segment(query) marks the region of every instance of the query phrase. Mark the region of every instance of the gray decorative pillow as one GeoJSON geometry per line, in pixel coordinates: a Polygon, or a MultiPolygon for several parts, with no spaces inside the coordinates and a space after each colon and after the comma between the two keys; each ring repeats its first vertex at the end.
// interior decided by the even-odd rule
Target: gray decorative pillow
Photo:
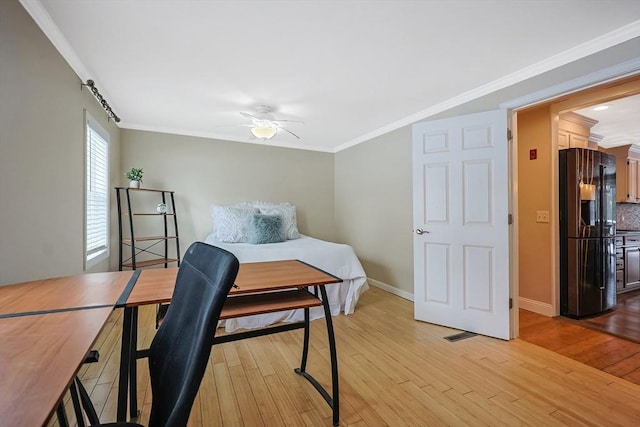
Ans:
{"type": "Polygon", "coordinates": [[[283,203],[278,205],[268,206],[258,206],[261,214],[272,215],[282,215],[283,219],[283,223],[285,230],[286,239],[296,239],[300,237],[297,227],[297,223],[296,210],[295,206],[288,203],[283,203]]]}
{"type": "Polygon", "coordinates": [[[249,220],[247,227],[247,231],[248,243],[257,244],[277,243],[286,241],[285,231],[283,225],[283,219],[281,215],[276,215],[254,214],[249,220]]]}
{"type": "Polygon", "coordinates": [[[248,219],[254,214],[260,213],[257,208],[213,205],[212,213],[214,238],[219,241],[228,243],[247,242],[247,228],[248,219]]]}
{"type": "Polygon", "coordinates": [[[258,208],[261,214],[272,215],[282,215],[283,219],[283,224],[285,231],[286,239],[298,239],[300,236],[297,226],[296,206],[288,202],[284,203],[277,203],[256,201],[254,202],[247,202],[236,205],[239,207],[249,207],[258,208]]]}

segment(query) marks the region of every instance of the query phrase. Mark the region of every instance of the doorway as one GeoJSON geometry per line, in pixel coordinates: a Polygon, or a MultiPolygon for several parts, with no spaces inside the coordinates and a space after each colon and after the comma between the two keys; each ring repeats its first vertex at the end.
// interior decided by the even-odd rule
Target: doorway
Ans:
{"type": "MultiPolygon", "coordinates": [[[[518,260],[519,304],[520,308],[549,317],[559,316],[559,301],[558,212],[558,148],[564,141],[560,140],[559,126],[560,116],[569,112],[585,112],[584,108],[590,108],[601,103],[629,97],[640,93],[640,76],[636,75],[544,102],[516,111],[517,132],[518,232],[518,260]]],[[[604,143],[600,150],[605,151],[604,143]]]]}

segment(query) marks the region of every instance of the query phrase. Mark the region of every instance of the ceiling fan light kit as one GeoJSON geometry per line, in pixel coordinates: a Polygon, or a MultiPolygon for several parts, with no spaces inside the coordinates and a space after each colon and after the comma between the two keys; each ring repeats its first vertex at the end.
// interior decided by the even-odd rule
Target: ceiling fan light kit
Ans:
{"type": "Polygon", "coordinates": [[[252,134],[257,138],[262,140],[266,140],[271,138],[276,134],[277,130],[276,128],[269,126],[257,126],[250,129],[252,134]]]}
{"type": "Polygon", "coordinates": [[[252,124],[244,126],[249,127],[252,135],[261,140],[267,140],[275,136],[278,130],[283,130],[299,139],[299,136],[284,127],[283,122],[287,124],[303,124],[303,122],[297,121],[275,119],[275,118],[272,114],[273,108],[265,105],[261,105],[256,108],[257,113],[252,114],[244,112],[239,113],[245,117],[251,119],[252,124]]]}

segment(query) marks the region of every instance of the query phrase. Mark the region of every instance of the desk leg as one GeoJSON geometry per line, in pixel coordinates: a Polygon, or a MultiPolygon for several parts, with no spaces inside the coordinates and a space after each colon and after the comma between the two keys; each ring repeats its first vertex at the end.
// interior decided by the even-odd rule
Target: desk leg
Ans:
{"type": "Polygon", "coordinates": [[[76,386],[76,380],[75,377],[72,381],[69,389],[77,422],[80,427],[85,427],[84,421],[84,417],[82,413],[82,409],[81,405],[76,386]]]}
{"type": "MultiPolygon", "coordinates": [[[[86,390],[82,383],[77,376],[72,383],[71,389],[72,393],[77,387],[77,394],[79,394],[81,405],[84,410],[88,420],[90,426],[99,425],[100,423],[99,419],[89,395],[86,390]]],[[[84,417],[80,411],[79,418],[81,419],[84,417]]]]}
{"type": "Polygon", "coordinates": [[[58,419],[59,426],[62,427],[68,427],[69,423],[64,406],[64,403],[61,401],[58,405],[56,410],[56,414],[58,419]]]}
{"type": "Polygon", "coordinates": [[[304,308],[304,331],[303,346],[303,350],[300,367],[299,369],[300,373],[306,372],[306,367],[308,355],[309,341],[310,330],[309,317],[310,319],[309,312],[309,308],[304,308]]]}
{"type": "Polygon", "coordinates": [[[138,307],[134,307],[132,314],[131,337],[130,357],[129,390],[129,395],[130,401],[129,405],[130,409],[130,419],[135,419],[139,416],[137,404],[137,344],[138,322],[138,307]]]}
{"type": "Polygon", "coordinates": [[[307,314],[305,312],[305,320],[307,323],[305,326],[305,349],[303,349],[303,359],[301,368],[297,368],[293,371],[306,378],[316,389],[323,397],[333,410],[333,426],[339,426],[339,388],[338,367],[336,345],[330,309],[325,287],[324,285],[319,285],[327,328],[332,374],[332,396],[329,395],[323,387],[319,384],[315,378],[305,371],[306,365],[306,354],[308,343],[308,334],[309,328],[307,314]]]}
{"type": "Polygon", "coordinates": [[[325,286],[321,284],[320,288],[327,327],[330,352],[332,375],[332,386],[333,402],[332,406],[333,412],[333,422],[334,426],[339,426],[339,387],[338,366],[336,345],[331,313],[325,286]]]}
{"type": "Polygon", "coordinates": [[[128,393],[130,364],[131,358],[131,345],[132,327],[133,307],[125,307],[124,309],[120,365],[118,393],[117,410],[117,422],[126,422],[127,403],[128,393]]]}

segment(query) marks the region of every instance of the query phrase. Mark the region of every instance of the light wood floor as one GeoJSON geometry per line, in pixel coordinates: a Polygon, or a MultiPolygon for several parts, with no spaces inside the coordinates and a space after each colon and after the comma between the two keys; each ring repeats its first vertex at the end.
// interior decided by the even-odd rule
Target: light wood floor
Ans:
{"type": "MultiPolygon", "coordinates": [[[[362,296],[354,315],[334,317],[340,368],[341,426],[434,426],[447,425],[496,426],[505,425],[640,426],[640,386],[629,382],[519,339],[508,342],[479,336],[452,343],[442,338],[458,331],[413,321],[413,303],[373,288],[362,296]]],[[[292,372],[299,362],[302,330],[285,333],[215,346],[190,419],[190,426],[331,426],[331,411],[309,383],[292,372]]],[[[121,313],[116,311],[95,346],[101,353],[100,362],[82,368],[81,374],[103,421],[114,421],[121,313]]],[[[329,384],[330,378],[324,323],[319,320],[312,322],[312,335],[308,370],[324,384],[329,384]]],[[[151,400],[145,359],[139,362],[139,405],[142,411],[139,421],[146,425],[151,400]]],[[[141,312],[140,344],[148,345],[154,332],[153,323],[154,307],[141,312]]]]}

